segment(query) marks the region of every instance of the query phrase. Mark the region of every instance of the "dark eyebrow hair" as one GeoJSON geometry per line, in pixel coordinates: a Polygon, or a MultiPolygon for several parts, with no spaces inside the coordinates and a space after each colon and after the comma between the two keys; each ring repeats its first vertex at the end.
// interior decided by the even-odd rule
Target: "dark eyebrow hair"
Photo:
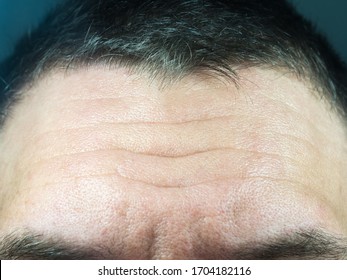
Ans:
{"type": "Polygon", "coordinates": [[[14,260],[18,259],[45,260],[86,260],[95,259],[96,255],[100,255],[96,249],[86,248],[58,239],[44,236],[43,234],[35,234],[27,232],[25,233],[20,233],[14,232],[4,236],[0,240],[0,259],[14,260]]]}
{"type": "MultiPolygon", "coordinates": [[[[330,260],[343,259],[347,259],[347,242],[346,238],[332,235],[320,230],[301,230],[292,234],[280,237],[271,238],[263,243],[250,244],[242,248],[236,252],[229,252],[230,259],[257,260],[290,259],[325,259],[330,260]]],[[[0,243],[0,259],[7,259],[58,260],[83,260],[100,259],[103,253],[99,250],[81,247],[68,243],[64,241],[46,237],[42,235],[28,233],[22,234],[12,233],[1,238],[0,243]]]]}
{"type": "Polygon", "coordinates": [[[299,260],[332,260],[347,259],[347,238],[340,236],[336,236],[319,229],[315,229],[311,230],[300,230],[288,235],[275,237],[261,244],[254,244],[253,248],[250,246],[246,246],[236,254],[238,259],[274,260],[276,259],[299,260]]]}

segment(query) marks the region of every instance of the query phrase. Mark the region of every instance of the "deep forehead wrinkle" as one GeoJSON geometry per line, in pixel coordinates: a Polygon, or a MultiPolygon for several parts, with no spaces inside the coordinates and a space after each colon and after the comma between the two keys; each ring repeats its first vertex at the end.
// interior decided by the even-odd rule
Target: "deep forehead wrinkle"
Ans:
{"type": "Polygon", "coordinates": [[[336,192],[342,177],[339,154],[333,151],[342,145],[341,128],[329,115],[324,104],[314,99],[302,81],[259,69],[244,73],[244,83],[237,88],[213,79],[207,80],[192,76],[163,90],[158,87],[145,76],[130,74],[126,71],[90,68],[70,73],[53,73],[28,90],[26,99],[16,106],[12,120],[8,124],[2,155],[14,165],[8,165],[3,180],[9,191],[16,189],[21,194],[6,204],[4,215],[12,218],[3,220],[4,228],[28,226],[42,232],[49,230],[59,232],[59,236],[77,241],[83,237],[84,244],[92,244],[96,240],[105,242],[121,240],[129,258],[139,251],[144,252],[149,248],[154,229],[157,229],[157,256],[185,256],[192,251],[189,246],[207,248],[203,244],[194,245],[193,240],[215,240],[221,245],[231,241],[230,231],[247,243],[256,235],[262,236],[271,229],[275,231],[309,223],[338,231],[344,226],[339,218],[341,198],[336,192]],[[226,222],[229,213],[234,213],[235,225],[226,222]],[[314,115],[319,116],[319,123],[311,122],[314,115]]]}

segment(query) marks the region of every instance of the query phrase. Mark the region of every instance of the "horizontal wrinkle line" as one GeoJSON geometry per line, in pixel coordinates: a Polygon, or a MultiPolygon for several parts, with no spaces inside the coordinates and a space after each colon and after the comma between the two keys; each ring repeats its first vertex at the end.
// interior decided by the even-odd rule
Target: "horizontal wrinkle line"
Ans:
{"type": "Polygon", "coordinates": [[[275,181],[282,182],[290,183],[296,186],[304,187],[306,191],[308,189],[310,190],[317,195],[318,195],[321,197],[323,196],[321,195],[320,195],[316,192],[316,188],[313,188],[313,186],[305,184],[305,183],[297,181],[297,180],[286,179],[280,178],[276,178],[268,176],[255,176],[251,177],[247,177],[250,178],[263,179],[275,181]]]}
{"type": "MultiPolygon", "coordinates": [[[[200,119],[195,120],[191,120],[183,122],[100,122],[89,125],[76,127],[68,128],[63,128],[55,130],[52,130],[46,131],[37,135],[31,139],[31,141],[36,143],[36,138],[40,138],[47,135],[51,133],[55,133],[68,132],[77,131],[81,129],[91,129],[100,128],[100,126],[105,125],[138,125],[155,124],[160,125],[158,124],[167,125],[178,125],[196,122],[204,122],[211,121],[217,119],[225,119],[231,117],[236,117],[236,115],[225,115],[227,116],[220,116],[206,119],[198,120],[200,119]]],[[[238,116],[243,116],[241,115],[237,115],[238,116]]]]}
{"type": "MultiPolygon", "coordinates": [[[[111,149],[107,148],[109,149],[100,149],[87,151],[75,152],[76,153],[62,154],[56,155],[52,157],[44,159],[34,162],[32,163],[35,164],[40,163],[40,162],[54,159],[62,157],[66,157],[85,154],[99,152],[107,152],[105,151],[114,152],[126,152],[145,156],[149,156],[167,158],[182,158],[205,153],[216,151],[229,150],[244,151],[246,152],[247,150],[240,149],[234,148],[219,148],[211,149],[204,151],[200,151],[187,154],[179,156],[168,156],[155,154],[153,153],[135,152],[125,149],[111,149]]],[[[253,151],[249,151],[250,153],[253,151]]]]}
{"type": "Polygon", "coordinates": [[[293,112],[294,113],[301,118],[305,120],[318,132],[323,135],[325,135],[325,134],[322,130],[317,127],[316,123],[314,123],[311,119],[306,117],[302,114],[296,110],[295,109],[294,107],[288,104],[265,95],[266,94],[258,93],[268,99],[280,104],[289,109],[289,111],[293,112]]]}
{"type": "Polygon", "coordinates": [[[321,154],[321,149],[317,149],[317,147],[315,147],[315,145],[306,139],[300,138],[294,135],[282,133],[278,133],[278,135],[286,137],[288,139],[294,139],[300,142],[304,142],[305,144],[309,146],[313,149],[317,151],[317,152],[321,154]]]}
{"type": "Polygon", "coordinates": [[[126,149],[101,149],[86,151],[72,153],[66,154],[61,154],[57,155],[34,162],[31,164],[38,164],[45,161],[48,161],[62,157],[67,157],[81,155],[90,153],[101,152],[107,152],[105,151],[114,152],[126,152],[139,155],[156,157],[163,158],[168,158],[177,159],[211,152],[222,151],[226,150],[243,152],[251,154],[256,154],[274,157],[279,158],[286,158],[293,162],[298,163],[298,161],[290,157],[277,154],[263,152],[257,151],[252,151],[244,149],[236,148],[227,147],[223,148],[216,148],[203,151],[200,151],[187,154],[178,156],[169,156],[161,155],[150,153],[136,152],[130,151],[126,149]]]}
{"type": "Polygon", "coordinates": [[[202,184],[211,183],[217,181],[222,181],[235,179],[240,180],[259,179],[263,179],[273,181],[281,182],[285,182],[300,186],[307,188],[311,188],[310,186],[298,181],[294,180],[280,178],[276,178],[268,176],[255,175],[255,176],[249,175],[251,176],[243,177],[239,177],[235,176],[225,177],[222,179],[218,179],[208,180],[191,186],[197,186],[202,184]]]}
{"type": "MultiPolygon", "coordinates": [[[[158,185],[141,180],[128,178],[128,177],[123,176],[116,171],[115,172],[109,173],[98,174],[92,175],[74,176],[62,177],[65,179],[69,179],[71,178],[76,180],[81,179],[95,178],[102,177],[106,177],[114,175],[117,175],[124,179],[128,181],[135,182],[143,184],[154,187],[163,188],[182,188],[193,187],[219,181],[236,180],[262,179],[267,180],[279,182],[285,182],[293,184],[297,186],[301,186],[307,189],[307,188],[312,189],[312,187],[308,185],[298,181],[294,180],[280,178],[276,178],[268,176],[254,176],[240,177],[236,176],[224,177],[221,179],[215,179],[203,181],[199,183],[193,185],[183,186],[158,185]]],[[[48,183],[44,185],[52,185],[55,183],[48,183]]]]}
{"type": "MultiPolygon", "coordinates": [[[[74,179],[75,181],[79,179],[97,178],[102,177],[107,177],[117,175],[123,179],[130,181],[136,182],[147,185],[153,187],[158,187],[157,185],[151,184],[150,183],[139,180],[131,179],[127,177],[125,177],[120,174],[115,170],[114,172],[110,173],[98,174],[75,176],[70,176],[60,177],[63,179],[74,179]]],[[[44,187],[52,185],[56,185],[58,183],[45,183],[45,184],[41,186],[45,186],[44,187]]],[[[61,182],[64,183],[66,182],[61,182]]],[[[173,188],[172,186],[171,188],[173,188]]]]}
{"type": "Polygon", "coordinates": [[[101,124],[125,124],[123,125],[132,124],[154,124],[173,125],[177,125],[190,123],[197,122],[206,122],[219,119],[225,119],[233,117],[238,117],[243,115],[222,115],[224,116],[209,117],[211,118],[195,119],[179,121],[155,121],[135,122],[114,122],[116,123],[108,122],[101,122],[101,124]]]}
{"type": "MultiPolygon", "coordinates": [[[[125,180],[139,183],[147,185],[153,187],[168,187],[170,186],[163,186],[165,185],[160,186],[153,184],[140,180],[132,179],[124,176],[119,173],[115,170],[115,172],[111,173],[107,173],[94,175],[76,176],[64,177],[67,178],[72,178],[76,180],[79,179],[84,179],[100,177],[104,177],[111,176],[116,174],[123,179],[125,179],[125,180]]],[[[170,187],[172,188],[174,188],[175,187],[170,187]]]]}
{"type": "Polygon", "coordinates": [[[82,129],[97,128],[101,126],[99,125],[133,125],[140,124],[147,125],[145,124],[170,125],[177,125],[190,123],[197,122],[206,122],[218,119],[225,119],[231,117],[245,117],[248,115],[227,115],[223,116],[219,116],[210,118],[202,119],[195,119],[179,122],[162,122],[158,121],[138,122],[137,121],[133,122],[100,122],[89,125],[81,126],[77,127],[63,128],[55,130],[49,130],[42,133],[37,136],[41,136],[54,132],[72,131],[82,129]]]}

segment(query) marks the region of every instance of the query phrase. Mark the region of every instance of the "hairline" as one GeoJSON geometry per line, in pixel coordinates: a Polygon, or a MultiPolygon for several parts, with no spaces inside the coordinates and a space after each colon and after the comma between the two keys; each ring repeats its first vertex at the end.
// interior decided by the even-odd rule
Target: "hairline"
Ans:
{"type": "Polygon", "coordinates": [[[344,111],[332,95],[327,93],[327,91],[310,79],[309,74],[300,74],[287,67],[271,66],[266,64],[248,65],[238,65],[236,66],[230,65],[230,71],[227,69],[193,69],[189,72],[185,72],[155,71],[155,65],[143,63],[138,63],[125,59],[119,60],[109,59],[111,60],[81,61],[66,63],[58,61],[41,71],[17,88],[14,89],[12,94],[0,116],[0,132],[14,108],[25,99],[25,93],[46,77],[58,70],[68,74],[81,69],[88,69],[100,66],[110,70],[123,68],[132,73],[139,75],[146,75],[150,82],[154,81],[158,83],[160,89],[164,89],[191,75],[200,75],[216,79],[228,84],[233,84],[237,89],[240,85],[239,80],[239,70],[252,69],[262,69],[274,71],[284,75],[289,74],[300,81],[302,81],[312,95],[317,101],[326,103],[325,107],[327,111],[333,113],[341,122],[347,133],[347,116],[344,111]]]}
{"type": "MultiPolygon", "coordinates": [[[[206,61],[202,62],[197,50],[190,46],[193,42],[185,37],[188,33],[178,37],[176,41],[170,39],[166,42],[159,42],[153,38],[155,32],[163,31],[164,26],[155,21],[144,30],[143,38],[138,40],[139,35],[136,30],[130,29],[128,36],[116,30],[127,30],[128,25],[106,21],[106,24],[110,24],[106,30],[94,29],[94,19],[99,20],[104,14],[92,15],[85,11],[84,7],[96,7],[97,1],[75,2],[79,5],[68,5],[66,0],[63,6],[55,11],[62,13],[71,6],[75,9],[72,13],[77,17],[69,19],[74,26],[73,30],[78,26],[80,35],[71,37],[77,40],[62,44],[55,36],[64,34],[59,33],[48,37],[49,43],[34,61],[36,65],[24,65],[24,71],[19,70],[12,79],[19,78],[19,84],[14,83],[14,88],[10,92],[19,93],[22,88],[37,80],[48,71],[58,67],[67,68],[79,65],[90,65],[101,62],[107,65],[118,64],[142,71],[147,71],[151,77],[162,79],[162,85],[193,72],[203,71],[214,75],[225,76],[237,82],[237,74],[233,69],[254,66],[258,67],[283,68],[308,81],[315,90],[317,97],[327,99],[331,109],[347,122],[346,110],[341,99],[342,91],[334,74],[329,75],[329,61],[324,59],[324,55],[319,54],[319,48],[314,48],[307,52],[307,47],[311,46],[310,39],[304,39],[303,46],[297,45],[298,36],[294,31],[292,35],[286,33],[287,28],[279,27],[280,23],[276,22],[267,32],[275,37],[279,42],[263,41],[262,36],[256,33],[255,41],[264,43],[270,48],[251,57],[248,49],[245,53],[239,50],[228,51],[227,46],[235,46],[225,39],[227,35],[221,35],[222,49],[226,47],[226,51],[217,52],[216,58],[212,45],[203,46],[203,51],[208,51],[205,55],[206,61]],[[112,31],[108,33],[112,26],[116,31],[116,37],[112,31]],[[245,55],[244,59],[236,56],[241,53],[245,55]],[[84,17],[91,21],[83,21],[84,17]],[[191,57],[186,53],[190,50],[191,57]],[[146,38],[150,41],[142,41],[146,38]],[[77,22],[80,18],[82,23],[77,22]]],[[[219,28],[218,22],[214,13],[221,10],[207,1],[206,6],[200,5],[202,9],[196,12],[198,16],[204,16],[202,10],[209,7],[213,10],[210,15],[205,10],[206,16],[219,28]]],[[[290,6],[294,7],[287,2],[281,0],[279,6],[288,10],[291,18],[300,14],[291,14],[290,6]]],[[[161,3],[165,1],[151,1],[140,7],[145,9],[144,13],[153,7],[151,3],[161,3]]],[[[257,28],[252,21],[246,20],[241,25],[245,27],[257,28]]],[[[182,32],[188,32],[192,27],[189,20],[183,18],[182,22],[188,24],[182,32]]],[[[260,30],[267,30],[269,24],[261,21],[260,30]]],[[[309,23],[299,18],[298,22],[304,27],[309,27],[309,23]]],[[[137,17],[139,10],[135,7],[135,25],[140,21],[137,17]]],[[[195,1],[178,1],[177,5],[188,4],[195,1]]],[[[234,12],[230,10],[223,17],[227,18],[234,12]]],[[[128,11],[131,1],[124,1],[128,4],[124,6],[128,11]]],[[[201,36],[211,36],[211,33],[201,32],[201,36]]],[[[313,32],[313,39],[319,39],[319,35],[313,32]]],[[[243,15],[241,11],[235,10],[237,16],[243,15]]],[[[316,46],[323,46],[322,42],[318,40],[316,46]]],[[[123,15],[116,14],[118,19],[123,19],[123,15]]],[[[56,22],[52,15],[58,15],[52,13],[50,20],[56,22]]],[[[164,35],[159,39],[171,38],[164,35]]],[[[302,30],[302,34],[307,34],[307,30],[302,30]]],[[[174,23],[181,22],[178,17],[174,23]]],[[[63,22],[63,28],[67,28],[66,23],[63,22]]],[[[176,28],[175,24],[167,26],[176,28]]],[[[173,34],[178,34],[178,28],[173,34]]],[[[235,42],[239,42],[236,35],[235,42]]],[[[115,11],[120,11],[118,6],[115,11]]],[[[313,31],[313,27],[307,29],[313,31]]],[[[36,49],[30,50],[35,53],[36,49]]],[[[112,4],[116,2],[108,1],[112,4]]]]}

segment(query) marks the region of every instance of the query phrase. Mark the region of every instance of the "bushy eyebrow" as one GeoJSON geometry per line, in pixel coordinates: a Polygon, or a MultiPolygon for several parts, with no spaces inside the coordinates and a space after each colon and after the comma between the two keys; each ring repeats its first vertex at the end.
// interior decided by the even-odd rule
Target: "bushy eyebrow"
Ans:
{"type": "Polygon", "coordinates": [[[265,243],[255,244],[253,247],[247,246],[237,252],[237,259],[252,259],[263,260],[286,259],[299,260],[308,259],[315,260],[315,259],[322,260],[332,260],[347,259],[347,240],[345,237],[332,235],[320,229],[312,229],[310,230],[299,230],[291,234],[274,237],[264,242],[265,243]]]}
{"type": "Polygon", "coordinates": [[[77,246],[63,240],[38,234],[27,232],[19,234],[18,232],[14,232],[4,236],[0,240],[0,258],[4,260],[5,259],[11,260],[20,259],[43,260],[80,260],[95,259],[95,249],[85,247],[77,246]]]}
{"type": "MultiPolygon", "coordinates": [[[[229,252],[223,258],[229,259],[269,260],[274,259],[347,259],[347,243],[346,238],[329,234],[321,230],[301,230],[289,235],[274,237],[260,243],[247,245],[237,251],[229,252]]],[[[51,237],[29,233],[22,234],[12,233],[1,238],[0,243],[0,255],[1,259],[9,259],[74,260],[100,259],[106,254],[89,246],[83,247],[74,245],[63,240],[58,240],[51,237]]],[[[116,256],[110,256],[111,258],[116,256]]]]}

